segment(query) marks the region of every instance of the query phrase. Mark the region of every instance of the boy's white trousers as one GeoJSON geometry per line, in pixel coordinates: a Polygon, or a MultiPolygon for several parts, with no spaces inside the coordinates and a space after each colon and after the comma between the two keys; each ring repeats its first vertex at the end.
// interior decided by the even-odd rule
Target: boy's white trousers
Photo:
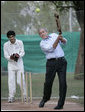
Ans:
{"type": "Polygon", "coordinates": [[[8,70],[8,84],[9,94],[9,98],[14,97],[14,96],[16,92],[16,89],[17,83],[20,87],[20,91],[21,89],[21,74],[22,72],[23,82],[23,95],[26,96],[26,89],[25,78],[24,71],[22,70],[8,70]]]}

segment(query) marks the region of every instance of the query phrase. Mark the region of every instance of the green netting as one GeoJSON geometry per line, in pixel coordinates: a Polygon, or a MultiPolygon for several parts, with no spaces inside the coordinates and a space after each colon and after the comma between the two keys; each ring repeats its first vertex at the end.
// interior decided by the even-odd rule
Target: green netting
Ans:
{"type": "MultiPolygon", "coordinates": [[[[23,58],[24,63],[24,67],[25,71],[36,73],[45,73],[46,67],[45,69],[46,63],[46,61],[44,53],[41,51],[40,44],[41,39],[38,34],[36,35],[16,35],[16,38],[22,40],[24,44],[25,54],[25,56],[23,58]]],[[[65,53],[65,58],[66,58],[68,63],[67,68],[67,72],[74,72],[75,68],[76,61],[78,53],[78,51],[80,40],[80,32],[63,32],[63,34],[62,34],[67,40],[68,41],[66,46],[62,46],[65,53]]],[[[8,38],[6,37],[7,36],[2,34],[1,37],[1,66],[7,68],[7,61],[4,57],[3,52],[3,45],[7,40],[8,42],[8,38]]]]}

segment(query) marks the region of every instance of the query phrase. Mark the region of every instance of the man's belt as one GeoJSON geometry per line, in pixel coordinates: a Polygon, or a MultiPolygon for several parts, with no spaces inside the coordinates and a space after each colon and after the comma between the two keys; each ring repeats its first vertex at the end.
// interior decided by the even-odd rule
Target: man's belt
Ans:
{"type": "Polygon", "coordinates": [[[47,59],[47,61],[56,60],[60,60],[65,58],[63,57],[58,57],[60,58],[55,58],[47,59]]]}

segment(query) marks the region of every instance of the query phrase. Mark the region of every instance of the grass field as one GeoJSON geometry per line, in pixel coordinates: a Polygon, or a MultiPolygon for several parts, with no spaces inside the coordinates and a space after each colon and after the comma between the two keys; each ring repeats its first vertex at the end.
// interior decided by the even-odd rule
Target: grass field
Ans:
{"type": "MultiPolygon", "coordinates": [[[[74,75],[72,74],[67,74],[67,94],[66,96],[67,98],[72,96],[74,95],[80,97],[84,97],[84,80],[76,80],[74,79],[74,75]]],[[[32,74],[32,96],[35,97],[42,97],[43,95],[43,88],[45,76],[44,74],[32,74]]],[[[1,98],[8,98],[8,82],[7,77],[9,76],[5,75],[1,75],[1,98]]],[[[59,84],[57,75],[57,73],[54,81],[52,91],[52,95],[50,96],[54,97],[58,97],[59,95],[59,84]]],[[[84,104],[84,98],[80,99],[82,98],[76,99],[71,99],[69,98],[69,100],[78,102],[82,104],[84,104]]],[[[15,97],[21,97],[20,89],[18,85],[15,87],[17,87],[16,89],[16,93],[15,97]]],[[[28,80],[28,97],[30,93],[29,82],[29,78],[28,80]]]]}

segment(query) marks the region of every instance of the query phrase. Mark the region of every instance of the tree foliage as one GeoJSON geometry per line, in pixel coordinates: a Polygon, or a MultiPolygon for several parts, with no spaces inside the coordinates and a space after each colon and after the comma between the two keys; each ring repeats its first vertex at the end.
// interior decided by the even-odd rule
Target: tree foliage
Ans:
{"type": "MultiPolygon", "coordinates": [[[[15,30],[17,34],[36,34],[38,29],[38,28],[43,27],[47,28],[49,32],[57,32],[55,18],[54,19],[54,14],[55,10],[61,11],[61,10],[63,11],[61,15],[62,27],[63,31],[69,31],[69,12],[67,6],[69,5],[65,5],[65,11],[63,6],[61,9],[62,2],[58,1],[59,4],[57,10],[56,7],[52,2],[46,1],[4,1],[6,2],[1,2],[1,31],[2,35],[3,33],[5,34],[8,30],[12,29],[10,30],[15,30]],[[40,13],[36,13],[35,10],[38,6],[40,9],[40,13]]],[[[78,26],[77,22],[73,21],[72,23],[76,25],[73,26],[77,27],[75,29],[79,28],[78,27],[78,26]]],[[[75,15],[74,18],[76,18],[75,15]]]]}

